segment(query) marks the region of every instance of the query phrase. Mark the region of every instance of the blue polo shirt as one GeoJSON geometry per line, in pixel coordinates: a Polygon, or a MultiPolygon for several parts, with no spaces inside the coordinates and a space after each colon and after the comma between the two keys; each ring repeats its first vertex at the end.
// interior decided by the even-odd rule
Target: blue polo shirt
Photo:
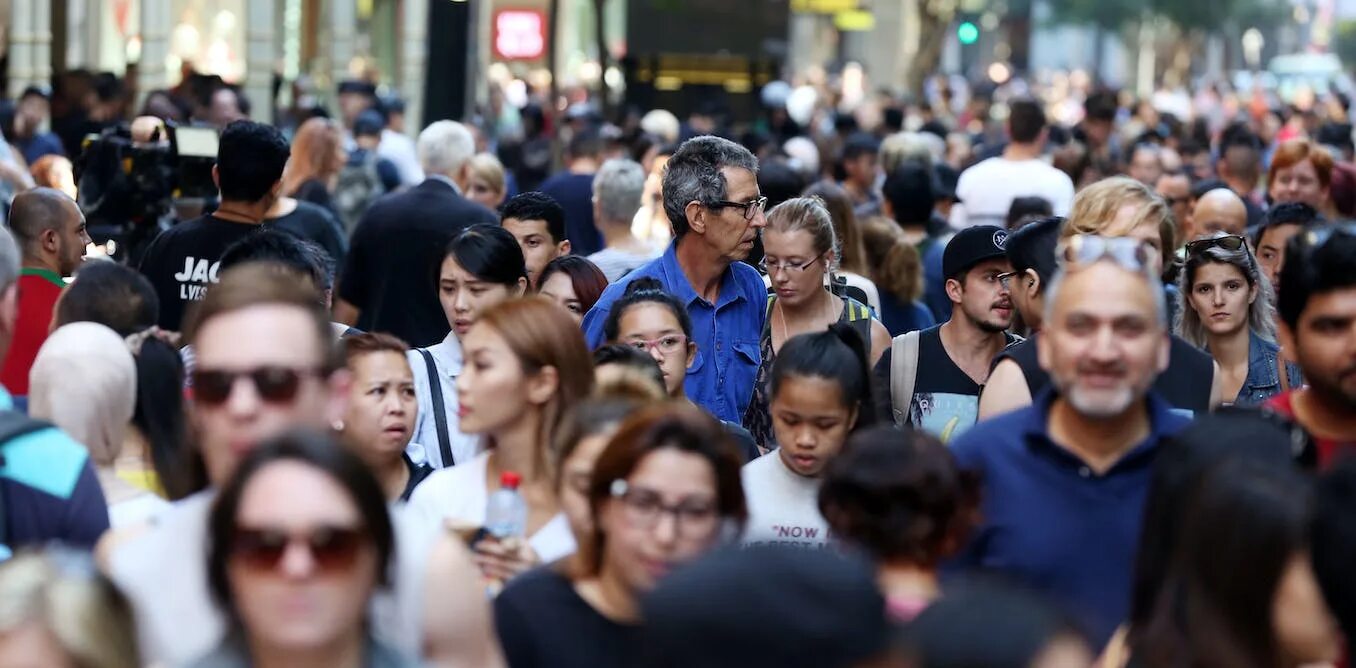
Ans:
{"type": "Polygon", "coordinates": [[[696,358],[686,375],[685,390],[688,398],[720,419],[739,424],[751,397],[756,373],[761,360],[759,340],[763,325],[767,291],[758,271],[743,262],[732,263],[722,276],[717,302],[713,305],[698,295],[679,266],[674,241],[660,257],[634,270],[607,288],[583,320],[582,327],[590,349],[605,344],[603,327],[613,304],[622,297],[631,281],[643,277],[655,278],[688,309],[693,325],[692,340],[698,347],[696,358]]]}
{"type": "Polygon", "coordinates": [[[944,568],[948,574],[985,571],[1009,577],[1048,596],[1081,622],[1097,648],[1105,645],[1118,625],[1127,617],[1135,559],[1152,466],[1162,440],[1189,424],[1189,420],[1174,413],[1165,401],[1151,393],[1148,397],[1151,431],[1146,440],[1133,448],[1104,474],[1098,475],[1076,455],[1052,441],[1048,433],[1048,413],[1056,395],[1048,388],[1028,407],[979,423],[952,442],[952,450],[961,468],[979,473],[983,484],[982,521],[963,552],[944,568]]]}

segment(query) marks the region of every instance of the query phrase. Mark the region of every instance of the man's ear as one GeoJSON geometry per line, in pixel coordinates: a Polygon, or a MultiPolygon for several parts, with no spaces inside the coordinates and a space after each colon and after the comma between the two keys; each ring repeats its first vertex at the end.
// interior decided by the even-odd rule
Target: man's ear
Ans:
{"type": "Polygon", "coordinates": [[[569,255],[572,248],[571,243],[568,239],[560,242],[557,246],[557,257],[562,256],[569,255]]]}
{"type": "Polygon", "coordinates": [[[214,163],[211,169],[211,173],[212,181],[219,191],[220,189],[219,170],[217,165],[214,163]]]}
{"type": "Polygon", "coordinates": [[[525,277],[519,277],[516,288],[511,291],[515,297],[520,297],[526,294],[529,286],[528,279],[525,277]]]}
{"type": "Polygon", "coordinates": [[[1022,287],[1028,300],[1033,300],[1039,297],[1042,287],[1040,276],[1032,269],[1027,269],[1020,278],[1026,283],[1022,287]]]}
{"type": "Polygon", "coordinates": [[[698,202],[694,200],[688,203],[684,210],[690,231],[699,234],[704,234],[706,230],[707,224],[706,216],[709,210],[698,202]]]}
{"type": "Polygon", "coordinates": [[[953,278],[949,278],[945,280],[945,290],[948,297],[953,304],[958,304],[962,302],[963,298],[964,288],[960,280],[953,278]]]}

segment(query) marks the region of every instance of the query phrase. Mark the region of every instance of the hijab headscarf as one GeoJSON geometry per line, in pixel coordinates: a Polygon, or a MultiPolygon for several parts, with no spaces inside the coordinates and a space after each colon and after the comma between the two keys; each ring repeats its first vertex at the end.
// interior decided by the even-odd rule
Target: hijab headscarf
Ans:
{"type": "Polygon", "coordinates": [[[76,322],[61,327],[51,333],[40,349],[30,372],[29,412],[32,417],[50,421],[88,449],[96,465],[110,467],[121,450],[128,425],[134,413],[136,393],[136,364],[122,337],[106,326],[91,322],[76,322]]]}

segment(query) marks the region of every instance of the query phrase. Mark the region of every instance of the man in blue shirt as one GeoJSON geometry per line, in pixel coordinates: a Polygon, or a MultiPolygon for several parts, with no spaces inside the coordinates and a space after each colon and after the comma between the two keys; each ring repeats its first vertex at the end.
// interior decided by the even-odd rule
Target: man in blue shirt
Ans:
{"type": "Polygon", "coordinates": [[[1161,284],[1149,270],[1146,249],[1135,240],[1076,237],[1066,250],[1065,266],[1047,290],[1047,310],[1039,346],[1040,365],[1052,375],[1053,387],[1039,394],[1033,405],[981,422],[956,440],[952,448],[960,466],[978,473],[983,481],[983,522],[957,559],[948,566],[948,571],[991,570],[1023,582],[1065,606],[1074,618],[1082,620],[1096,647],[1102,647],[1127,615],[1134,561],[1152,466],[1161,441],[1188,423],[1149,389],[1169,358],[1168,320],[1161,284]]]}
{"type": "Polygon", "coordinates": [[[686,375],[685,389],[689,398],[721,420],[739,423],[750,399],[760,358],[759,339],[763,324],[767,290],[758,272],[744,262],[765,222],[766,197],[761,197],[756,179],[757,159],[742,146],[715,136],[702,136],[686,141],[669,160],[663,180],[664,209],[674,229],[675,240],[661,257],[640,267],[609,286],[583,320],[583,330],[591,349],[603,343],[603,325],[614,302],[622,296],[631,281],[641,277],[656,278],[687,307],[692,319],[697,355],[686,375]]]}

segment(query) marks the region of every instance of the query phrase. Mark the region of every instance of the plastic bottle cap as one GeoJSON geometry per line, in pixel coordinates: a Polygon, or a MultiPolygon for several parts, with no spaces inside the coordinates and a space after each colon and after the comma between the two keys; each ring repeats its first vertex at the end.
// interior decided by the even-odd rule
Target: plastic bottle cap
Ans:
{"type": "Polygon", "coordinates": [[[501,475],[501,487],[508,489],[517,489],[521,482],[521,475],[513,471],[504,471],[501,475]]]}

